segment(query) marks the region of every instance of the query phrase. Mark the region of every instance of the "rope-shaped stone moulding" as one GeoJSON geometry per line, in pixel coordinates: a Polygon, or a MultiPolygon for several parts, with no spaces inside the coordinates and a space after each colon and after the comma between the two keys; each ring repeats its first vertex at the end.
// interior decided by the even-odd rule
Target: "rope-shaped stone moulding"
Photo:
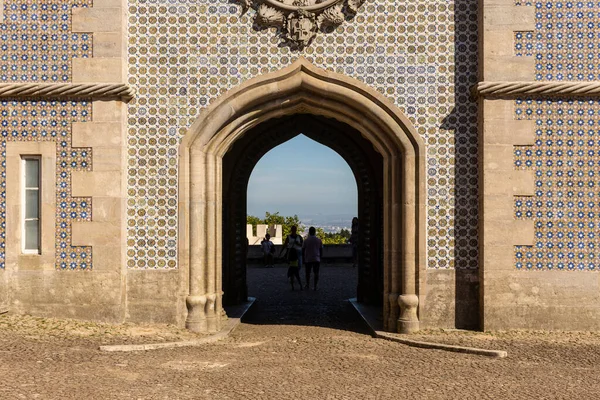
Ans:
{"type": "Polygon", "coordinates": [[[595,81],[587,82],[527,82],[523,81],[507,82],[503,81],[497,82],[486,82],[484,81],[477,84],[473,89],[473,95],[489,98],[513,98],[525,96],[534,97],[596,97],[600,95],[600,82],[595,81]]]}
{"type": "Polygon", "coordinates": [[[31,97],[42,98],[69,99],[79,99],[83,98],[90,99],[112,99],[119,98],[124,101],[128,101],[132,99],[134,94],[133,89],[127,85],[122,83],[107,83],[103,84],[83,83],[78,84],[64,83],[14,83],[12,84],[0,84],[0,97],[5,98],[27,98],[31,97]]]}
{"type": "Polygon", "coordinates": [[[345,19],[351,17],[357,12],[365,0],[325,0],[320,2],[316,0],[238,0],[246,12],[250,7],[256,10],[255,24],[258,28],[269,27],[275,27],[279,29],[283,38],[292,48],[301,49],[308,46],[319,30],[325,30],[329,27],[334,27],[343,23],[345,19]]]}

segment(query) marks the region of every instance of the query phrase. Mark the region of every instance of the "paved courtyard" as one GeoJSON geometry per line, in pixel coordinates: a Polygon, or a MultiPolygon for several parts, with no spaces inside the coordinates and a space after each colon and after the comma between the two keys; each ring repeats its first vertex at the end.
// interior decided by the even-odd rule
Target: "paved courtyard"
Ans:
{"type": "Polygon", "coordinates": [[[99,344],[156,342],[189,339],[195,335],[173,327],[92,324],[84,322],[0,315],[0,399],[309,399],[539,399],[590,399],[599,397],[600,334],[592,333],[548,333],[516,332],[498,333],[426,332],[417,338],[507,350],[508,358],[500,359],[407,347],[397,343],[372,338],[346,299],[355,295],[356,270],[348,266],[323,266],[320,291],[290,291],[285,276],[285,266],[271,269],[250,266],[248,274],[250,295],[259,298],[243,322],[230,337],[220,342],[194,347],[123,353],[106,353],[98,350],[99,344]]]}

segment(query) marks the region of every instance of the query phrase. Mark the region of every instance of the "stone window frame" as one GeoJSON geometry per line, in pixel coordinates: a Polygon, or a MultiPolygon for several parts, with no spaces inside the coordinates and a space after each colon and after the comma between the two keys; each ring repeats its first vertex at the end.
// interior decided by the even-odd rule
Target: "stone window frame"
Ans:
{"type": "Polygon", "coordinates": [[[55,231],[56,209],[56,142],[6,142],[6,264],[6,268],[14,270],[55,270],[55,231]],[[24,203],[22,191],[24,176],[22,172],[22,158],[29,156],[38,156],[40,160],[40,228],[40,244],[39,253],[23,253],[23,246],[24,239],[22,221],[24,203]]]}
{"type": "Polygon", "coordinates": [[[43,193],[41,189],[41,181],[42,167],[41,169],[42,160],[40,155],[25,154],[21,156],[21,167],[20,171],[21,177],[20,183],[21,197],[21,203],[23,206],[20,211],[21,221],[21,229],[22,235],[25,239],[21,241],[21,248],[22,254],[40,254],[41,250],[41,238],[42,230],[40,229],[42,225],[41,210],[41,197],[43,193]],[[34,220],[38,221],[37,237],[38,235],[36,248],[27,248],[27,222],[34,220]],[[33,190],[37,191],[37,213],[36,217],[27,217],[28,198],[28,192],[33,190]],[[37,161],[37,182],[35,186],[31,186],[27,184],[28,177],[27,175],[28,171],[27,164],[31,161],[37,161]]]}

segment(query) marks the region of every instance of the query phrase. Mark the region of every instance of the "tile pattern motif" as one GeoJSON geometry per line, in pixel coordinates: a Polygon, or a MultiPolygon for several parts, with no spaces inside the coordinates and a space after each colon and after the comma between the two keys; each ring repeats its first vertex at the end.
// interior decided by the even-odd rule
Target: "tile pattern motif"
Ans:
{"type": "Polygon", "coordinates": [[[177,268],[177,164],[180,139],[204,107],[226,91],[257,75],[278,70],[290,64],[301,55],[317,66],[361,80],[390,98],[411,120],[427,144],[428,268],[477,268],[477,105],[469,96],[469,89],[477,80],[477,2],[469,0],[426,0],[420,1],[368,0],[356,15],[331,32],[321,32],[310,45],[301,51],[279,46],[280,41],[274,28],[257,31],[253,26],[254,9],[242,14],[241,7],[226,0],[174,1],[129,0],[129,84],[136,89],[136,98],[129,104],[128,139],[128,268],[177,268]]]}
{"type": "MultiPolygon", "coordinates": [[[[557,99],[553,100],[522,100],[515,101],[515,118],[536,120],[536,136],[534,146],[520,146],[515,148],[515,169],[532,169],[536,177],[536,190],[534,196],[515,198],[515,219],[533,219],[535,226],[535,246],[517,246],[515,250],[515,265],[517,269],[530,270],[594,270],[598,268],[598,238],[600,233],[597,210],[600,195],[598,173],[600,165],[600,101],[594,100],[557,99]]],[[[598,42],[598,30],[600,26],[600,2],[584,1],[546,1],[526,2],[536,8],[536,26],[534,32],[515,32],[515,54],[519,56],[531,56],[536,58],[535,79],[539,81],[581,81],[600,80],[600,54],[598,42]]]]}
{"type": "Polygon", "coordinates": [[[539,81],[554,81],[558,80],[579,81],[600,80],[600,64],[598,44],[598,31],[600,27],[600,2],[584,1],[563,1],[548,0],[534,2],[536,23],[534,32],[515,32],[515,55],[534,56],[536,60],[536,68],[535,79],[539,81]]]}

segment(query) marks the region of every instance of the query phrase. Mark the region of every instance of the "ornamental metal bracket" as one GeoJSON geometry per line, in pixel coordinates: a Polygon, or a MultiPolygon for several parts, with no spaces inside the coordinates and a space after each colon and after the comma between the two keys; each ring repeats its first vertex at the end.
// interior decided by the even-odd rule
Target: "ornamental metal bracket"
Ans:
{"type": "Polygon", "coordinates": [[[256,10],[255,23],[260,27],[276,27],[281,30],[283,38],[294,48],[302,49],[310,43],[319,30],[323,30],[340,25],[346,18],[355,15],[365,0],[242,0],[238,0],[242,5],[245,11],[251,8],[256,10]]]}

